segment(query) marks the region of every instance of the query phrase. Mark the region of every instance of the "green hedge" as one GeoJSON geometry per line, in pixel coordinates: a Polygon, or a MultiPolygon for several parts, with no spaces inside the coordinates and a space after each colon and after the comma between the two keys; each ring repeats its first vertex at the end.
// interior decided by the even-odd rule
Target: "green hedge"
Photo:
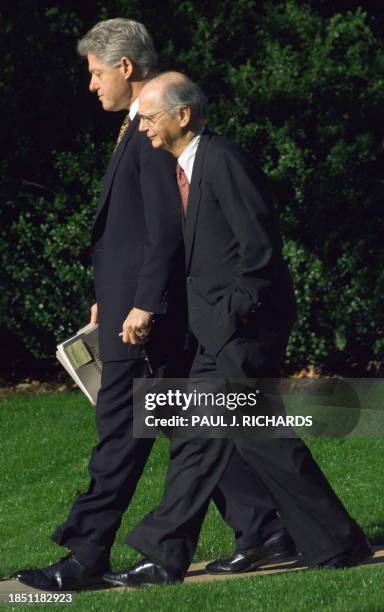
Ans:
{"type": "Polygon", "coordinates": [[[159,9],[148,1],[108,2],[108,15],[97,2],[86,17],[73,2],[73,10],[51,12],[27,2],[8,19],[8,36],[2,44],[19,49],[17,58],[8,53],[3,80],[12,120],[8,128],[14,145],[0,169],[7,191],[2,220],[0,323],[17,331],[34,351],[44,356],[52,352],[54,341],[85,321],[90,299],[90,273],[86,255],[90,225],[102,173],[120,118],[102,112],[86,90],[86,72],[75,52],[75,39],[98,19],[122,15],[142,20],[149,28],[161,53],[162,68],[180,68],[202,84],[210,99],[210,126],[238,141],[255,154],[268,182],[268,190],[280,214],[286,254],[294,277],[300,315],[288,351],[288,366],[293,369],[310,363],[326,370],[363,372],[379,369],[384,345],[383,291],[384,287],[383,204],[384,49],[381,11],[365,13],[355,1],[352,11],[344,10],[344,3],[305,2],[286,0],[281,2],[244,0],[204,3],[197,0],[167,0],[159,9]],[[30,43],[22,48],[14,33],[22,29],[30,43]],[[31,76],[22,69],[27,56],[34,58],[31,76]],[[43,185],[46,190],[20,182],[26,179],[43,185]],[[15,96],[15,86],[22,84],[24,95],[15,96]],[[40,35],[31,37],[32,24],[40,35]],[[28,124],[19,121],[26,116],[28,124]]]}

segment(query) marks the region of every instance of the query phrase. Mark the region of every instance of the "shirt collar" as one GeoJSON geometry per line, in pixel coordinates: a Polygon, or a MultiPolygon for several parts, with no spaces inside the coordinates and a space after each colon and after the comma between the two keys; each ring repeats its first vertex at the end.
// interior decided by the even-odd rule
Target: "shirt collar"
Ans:
{"type": "Polygon", "coordinates": [[[184,171],[187,177],[189,183],[191,183],[191,180],[194,162],[199,142],[204,129],[203,127],[192,139],[183,150],[178,159],[178,163],[184,171]]]}
{"type": "Polygon", "coordinates": [[[129,113],[129,117],[132,122],[138,112],[139,104],[139,98],[136,98],[133,102],[130,107],[129,113]]]}

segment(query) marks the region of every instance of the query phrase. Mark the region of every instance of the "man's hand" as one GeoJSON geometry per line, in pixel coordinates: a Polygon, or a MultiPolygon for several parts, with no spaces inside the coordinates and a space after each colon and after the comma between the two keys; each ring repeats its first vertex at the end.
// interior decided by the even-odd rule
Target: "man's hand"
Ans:
{"type": "Polygon", "coordinates": [[[91,307],[91,312],[90,323],[93,324],[98,324],[98,307],[97,303],[94,303],[91,307]]]}
{"type": "Polygon", "coordinates": [[[129,313],[123,324],[123,334],[122,338],[123,342],[133,344],[144,344],[147,342],[152,326],[152,313],[133,307],[129,313]]]}

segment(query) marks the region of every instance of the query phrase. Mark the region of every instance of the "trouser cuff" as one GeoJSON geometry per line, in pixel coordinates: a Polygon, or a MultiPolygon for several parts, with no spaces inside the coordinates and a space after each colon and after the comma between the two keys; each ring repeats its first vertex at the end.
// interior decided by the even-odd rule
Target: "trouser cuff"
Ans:
{"type": "Polygon", "coordinates": [[[235,550],[244,550],[249,548],[253,548],[261,545],[273,534],[282,530],[281,520],[277,517],[275,520],[271,521],[266,525],[254,533],[249,533],[243,534],[235,539],[235,550]]]}
{"type": "Polygon", "coordinates": [[[50,537],[58,545],[66,548],[75,554],[80,563],[86,567],[105,566],[109,567],[110,555],[110,550],[90,544],[90,543],[79,537],[65,537],[59,527],[50,537]]]}

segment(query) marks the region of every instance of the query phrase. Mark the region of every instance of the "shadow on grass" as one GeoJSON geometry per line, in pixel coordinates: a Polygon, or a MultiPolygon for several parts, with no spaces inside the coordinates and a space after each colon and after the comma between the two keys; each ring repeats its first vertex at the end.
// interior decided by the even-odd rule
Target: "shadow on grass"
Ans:
{"type": "MultiPolygon", "coordinates": [[[[241,572],[241,574],[245,574],[258,572],[261,573],[265,570],[274,570],[279,571],[295,569],[304,567],[303,563],[300,559],[291,558],[279,563],[272,563],[268,565],[263,565],[256,569],[252,569],[246,572],[241,572]]],[[[206,575],[210,575],[215,576],[214,574],[209,574],[204,568],[197,569],[190,569],[187,573],[186,578],[195,577],[206,575]]],[[[217,575],[226,575],[224,574],[216,574],[217,575]]],[[[228,575],[233,576],[233,573],[228,575]]]]}

